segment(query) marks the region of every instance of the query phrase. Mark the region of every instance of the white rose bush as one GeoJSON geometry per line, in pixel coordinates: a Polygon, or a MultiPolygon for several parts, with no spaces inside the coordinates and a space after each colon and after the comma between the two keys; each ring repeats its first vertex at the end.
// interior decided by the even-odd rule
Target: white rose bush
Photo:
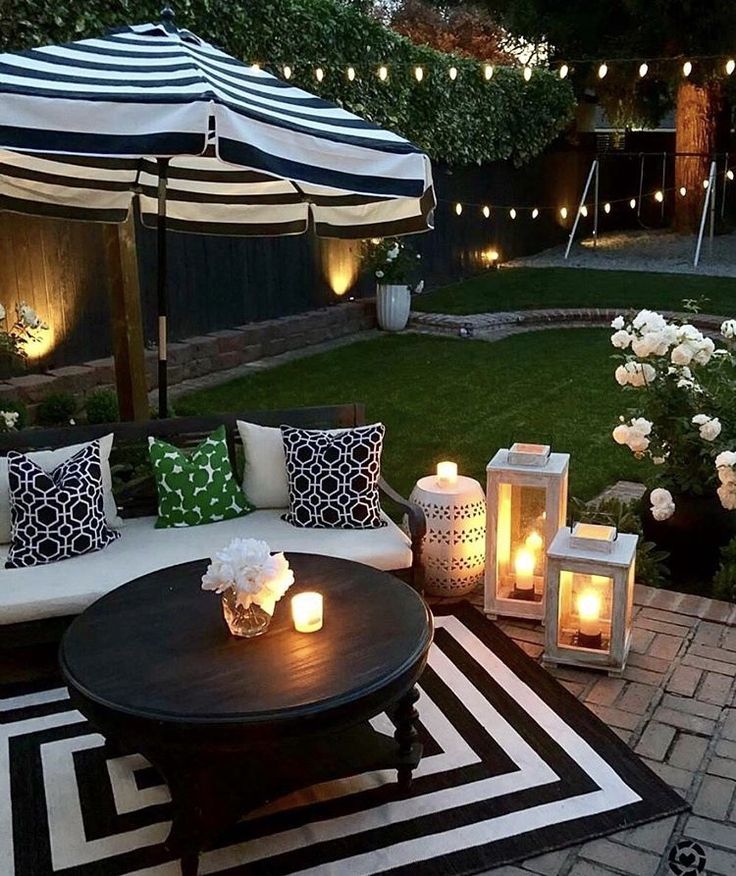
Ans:
{"type": "Polygon", "coordinates": [[[721,346],[689,322],[670,321],[656,311],[642,310],[632,317],[617,316],[612,322],[611,344],[616,351],[615,382],[631,395],[632,406],[612,431],[613,441],[628,448],[638,459],[650,459],[657,467],[659,486],[650,493],[651,513],[656,521],[666,520],[675,512],[677,497],[683,495],[698,496],[717,495],[724,510],[736,510],[736,362],[731,349],[736,343],[736,319],[725,320],[721,326],[721,346]]]}
{"type": "Polygon", "coordinates": [[[42,332],[46,331],[49,327],[32,307],[25,302],[19,302],[15,309],[15,320],[9,325],[8,313],[4,305],[0,304],[0,373],[0,377],[11,376],[19,365],[23,364],[27,357],[27,345],[40,340],[42,332]]]}

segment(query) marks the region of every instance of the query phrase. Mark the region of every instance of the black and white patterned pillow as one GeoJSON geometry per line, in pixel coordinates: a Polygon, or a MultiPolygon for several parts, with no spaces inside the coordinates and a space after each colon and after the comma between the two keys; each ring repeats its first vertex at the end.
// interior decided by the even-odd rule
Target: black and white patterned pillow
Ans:
{"type": "Polygon", "coordinates": [[[338,431],[303,430],[286,426],[281,427],[285,452],[289,497],[289,512],[282,518],[296,527],[306,528],[353,529],[377,528],[387,525],[381,514],[378,486],[381,467],[381,457],[385,428],[381,423],[368,426],[338,431]]]}
{"type": "Polygon", "coordinates": [[[23,454],[12,451],[7,453],[12,535],[11,547],[5,564],[6,568],[17,568],[44,564],[102,549],[119,537],[120,533],[106,526],[99,442],[94,441],[48,473],[23,454]]]}

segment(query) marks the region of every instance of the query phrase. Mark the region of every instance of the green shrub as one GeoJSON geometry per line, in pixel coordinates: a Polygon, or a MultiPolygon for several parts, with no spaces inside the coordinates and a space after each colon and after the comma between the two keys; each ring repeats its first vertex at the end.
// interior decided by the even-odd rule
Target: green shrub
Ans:
{"type": "Polygon", "coordinates": [[[119,409],[117,395],[113,390],[105,389],[99,389],[92,392],[86,397],[85,404],[85,410],[88,423],[93,424],[100,424],[113,423],[119,421],[119,409]]]}
{"type": "Polygon", "coordinates": [[[611,498],[588,504],[574,497],[570,504],[572,521],[616,526],[619,532],[635,534],[639,536],[636,557],[636,582],[658,588],[666,587],[669,583],[669,571],[664,562],[670,554],[660,549],[655,543],[644,540],[639,502],[626,502],[619,499],[611,498]]]}
{"type": "Polygon", "coordinates": [[[16,400],[7,400],[0,403],[0,410],[8,412],[17,412],[19,416],[16,422],[16,429],[19,430],[26,427],[28,420],[28,414],[26,406],[22,401],[16,400]]]}
{"type": "Polygon", "coordinates": [[[75,415],[77,410],[77,401],[71,393],[56,393],[48,396],[39,404],[36,415],[37,421],[41,426],[51,426],[68,425],[75,415]]]}
{"type": "Polygon", "coordinates": [[[736,602],[736,537],[721,549],[721,563],[714,577],[712,587],[713,596],[718,599],[722,599],[732,602],[736,602]]]}

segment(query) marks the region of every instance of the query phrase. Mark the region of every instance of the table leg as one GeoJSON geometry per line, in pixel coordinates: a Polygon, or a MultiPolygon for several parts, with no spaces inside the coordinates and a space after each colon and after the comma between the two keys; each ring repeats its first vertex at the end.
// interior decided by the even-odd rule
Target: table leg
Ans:
{"type": "Polygon", "coordinates": [[[413,769],[417,766],[421,757],[421,745],[417,742],[418,736],[416,725],[419,716],[415,704],[419,698],[419,690],[413,686],[398,702],[392,718],[396,727],[394,737],[399,746],[398,771],[398,784],[400,791],[407,792],[411,785],[413,769]]]}

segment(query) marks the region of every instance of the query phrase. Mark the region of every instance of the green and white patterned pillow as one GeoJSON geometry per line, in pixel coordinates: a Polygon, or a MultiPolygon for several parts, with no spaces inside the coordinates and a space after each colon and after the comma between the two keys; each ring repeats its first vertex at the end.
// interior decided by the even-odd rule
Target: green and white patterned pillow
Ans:
{"type": "Polygon", "coordinates": [[[186,527],[216,522],[242,516],[254,510],[234,478],[225,439],[225,426],[220,426],[188,455],[169,443],[149,437],[149,452],[158,491],[158,513],[157,528],[186,527]]]}

